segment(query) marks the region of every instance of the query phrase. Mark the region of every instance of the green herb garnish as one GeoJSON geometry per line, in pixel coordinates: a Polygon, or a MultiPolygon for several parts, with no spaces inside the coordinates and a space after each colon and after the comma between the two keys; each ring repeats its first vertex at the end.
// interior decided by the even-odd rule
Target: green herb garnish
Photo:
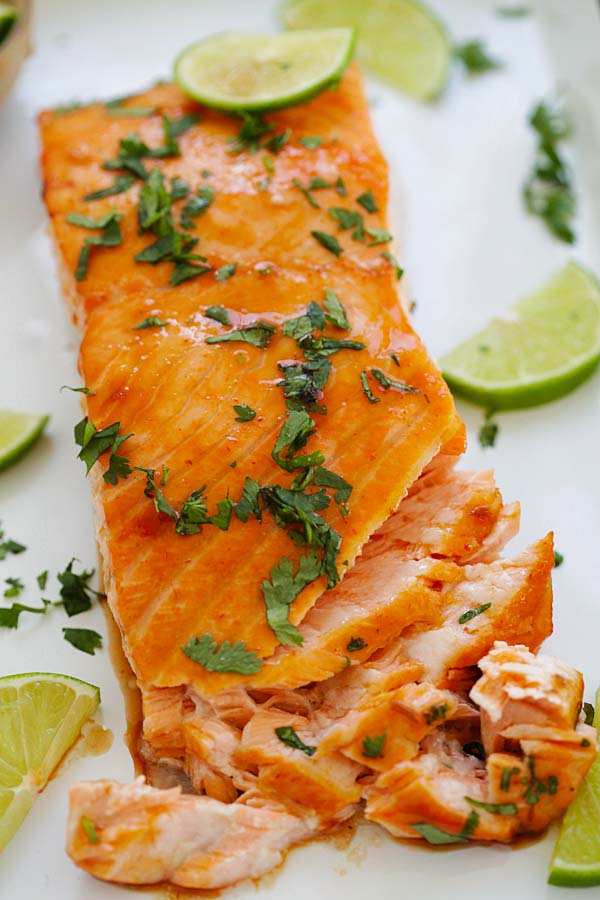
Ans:
{"type": "Polygon", "coordinates": [[[292,726],[281,726],[274,729],[276,735],[279,739],[281,741],[290,747],[301,751],[310,756],[314,755],[318,747],[305,744],[300,738],[292,726]]]}
{"type": "Polygon", "coordinates": [[[369,645],[360,637],[356,638],[352,637],[348,643],[346,648],[348,652],[354,652],[364,649],[369,645]]]}
{"type": "Polygon", "coordinates": [[[357,197],[357,201],[366,211],[370,213],[374,213],[378,211],[378,207],[372,193],[369,191],[364,193],[357,197]]]}
{"type": "Polygon", "coordinates": [[[367,735],[363,740],[362,745],[362,752],[365,757],[372,758],[379,758],[383,757],[383,750],[386,739],[386,732],[372,737],[367,735]]]}
{"type": "Polygon", "coordinates": [[[236,413],[235,421],[240,422],[248,422],[253,420],[257,415],[256,411],[246,404],[241,404],[239,405],[234,405],[233,408],[236,413]]]}
{"type": "MultiPolygon", "coordinates": [[[[215,279],[218,281],[222,281],[226,280],[234,275],[236,271],[237,267],[237,263],[231,263],[223,266],[216,270],[215,275],[215,279]]],[[[222,324],[231,324],[227,322],[222,324]]]]}
{"type": "Polygon", "coordinates": [[[60,592],[61,602],[69,618],[91,609],[93,598],[103,599],[105,595],[92,589],[89,584],[95,570],[83,571],[79,574],[73,572],[73,565],[76,559],[72,559],[63,572],[58,573],[57,577],[61,587],[60,592]]]}
{"type": "Polygon", "coordinates": [[[268,323],[259,321],[245,327],[233,330],[222,335],[208,336],[204,341],[209,344],[215,344],[227,342],[241,342],[251,344],[262,349],[267,347],[276,331],[276,327],[268,323]]]}
{"type": "Polygon", "coordinates": [[[485,415],[483,423],[479,431],[479,442],[482,448],[490,447],[494,447],[499,431],[499,425],[492,419],[496,412],[493,410],[489,410],[485,415]]]}
{"type": "Polygon", "coordinates": [[[480,40],[470,40],[454,48],[454,56],[463,63],[469,74],[481,74],[502,67],[503,63],[498,60],[491,57],[480,40]]]}
{"type": "Polygon", "coordinates": [[[5,539],[5,533],[0,527],[0,561],[5,559],[8,554],[18,555],[19,554],[26,551],[26,546],[18,542],[11,539],[5,539]]]}
{"type": "Polygon", "coordinates": [[[85,816],[82,816],[81,821],[81,825],[87,836],[90,843],[93,844],[98,844],[100,840],[95,827],[93,823],[90,819],[85,816]]]}
{"type": "Polygon", "coordinates": [[[430,725],[436,722],[445,720],[448,710],[448,705],[444,702],[432,705],[429,710],[424,713],[424,717],[427,724],[430,725]]]}
{"type": "Polygon", "coordinates": [[[120,434],[120,422],[113,423],[100,431],[86,417],[75,426],[74,433],[75,443],[82,448],[77,456],[85,463],[87,475],[102,454],[110,450],[109,465],[102,479],[108,484],[116,485],[119,478],[126,479],[132,471],[127,458],[120,456],[117,452],[122,444],[134,435],[130,434],[124,435],[120,434]]]}
{"type": "Polygon", "coordinates": [[[483,613],[489,609],[493,604],[489,602],[476,608],[469,609],[465,612],[459,617],[458,621],[461,625],[465,624],[477,616],[483,613]]]}
{"type": "Polygon", "coordinates": [[[7,577],[4,582],[10,586],[4,590],[3,596],[6,598],[10,598],[19,596],[25,588],[24,583],[19,578],[13,577],[7,577]]]}
{"type": "Polygon", "coordinates": [[[439,845],[455,843],[465,843],[472,837],[479,823],[479,815],[473,810],[468,816],[462,829],[459,834],[452,834],[427,823],[412,824],[411,827],[415,830],[431,844],[435,845],[439,845]]]}
{"type": "Polygon", "coordinates": [[[89,629],[67,628],[62,628],[64,639],[77,649],[90,655],[95,655],[95,649],[102,649],[102,636],[94,630],[89,629]]]}
{"type": "Polygon", "coordinates": [[[564,560],[564,555],[557,551],[554,551],[554,567],[557,568],[561,566],[564,560]]]}
{"type": "Polygon", "coordinates": [[[90,254],[92,247],[113,247],[122,243],[122,236],[120,224],[122,216],[113,209],[100,218],[95,219],[75,213],[71,213],[66,216],[66,220],[71,224],[91,230],[97,229],[101,230],[101,234],[86,238],[80,252],[75,273],[76,281],[83,281],[87,275],[90,254]]]}
{"type": "Polygon", "coordinates": [[[392,266],[394,270],[397,280],[401,279],[404,273],[404,269],[400,266],[397,259],[391,252],[386,250],[380,255],[389,262],[392,266]]]}
{"type": "Polygon", "coordinates": [[[190,639],[186,645],[181,647],[184,654],[194,662],[202,666],[209,672],[232,672],[244,675],[256,674],[262,667],[262,660],[255,652],[247,649],[245,642],[237,641],[233,644],[226,640],[219,646],[210,634],[205,633],[198,637],[190,639]]]}
{"type": "Polygon", "coordinates": [[[538,135],[537,155],[533,170],[523,188],[525,204],[529,212],[542,218],[551,232],[562,241],[571,244],[575,242],[575,234],[572,228],[572,223],[576,210],[576,199],[569,168],[559,152],[559,144],[570,135],[570,126],[561,110],[546,103],[541,102],[535,107],[529,118],[529,122],[538,135]]]}
{"type": "Polygon", "coordinates": [[[168,323],[163,321],[157,316],[150,316],[145,319],[133,326],[132,325],[133,330],[143,330],[153,328],[159,328],[166,327],[168,323]]]}
{"type": "Polygon", "coordinates": [[[186,229],[191,229],[195,227],[194,219],[202,215],[210,206],[214,200],[215,192],[213,188],[209,185],[201,185],[197,190],[196,194],[189,197],[184,206],[181,213],[181,226],[186,229]]]}
{"type": "Polygon", "coordinates": [[[130,189],[137,179],[134,175],[123,175],[117,177],[113,183],[107,187],[87,194],[83,196],[84,201],[93,201],[124,193],[130,189]]]}
{"type": "Polygon", "coordinates": [[[480,801],[467,796],[464,797],[466,801],[473,806],[494,814],[505,815],[515,815],[517,812],[517,806],[513,803],[499,804],[480,801]]]}
{"type": "Polygon", "coordinates": [[[323,139],[317,136],[307,136],[299,138],[299,142],[308,149],[316,149],[323,144],[323,139]]]}
{"type": "Polygon", "coordinates": [[[338,258],[343,251],[336,237],[320,231],[312,230],[311,235],[327,250],[338,258]]]}
{"type": "Polygon", "coordinates": [[[231,324],[229,312],[225,307],[219,306],[212,306],[205,309],[204,316],[212,319],[224,325],[230,326],[231,324]]]}
{"type": "Polygon", "coordinates": [[[298,569],[295,576],[293,570],[293,562],[284,556],[272,569],[268,580],[263,581],[261,588],[266,608],[267,621],[274,634],[281,643],[287,646],[302,645],[303,639],[299,631],[288,619],[289,612],[291,605],[302,590],[314,581],[321,575],[322,567],[321,561],[314,552],[309,555],[300,557],[298,569]]]}

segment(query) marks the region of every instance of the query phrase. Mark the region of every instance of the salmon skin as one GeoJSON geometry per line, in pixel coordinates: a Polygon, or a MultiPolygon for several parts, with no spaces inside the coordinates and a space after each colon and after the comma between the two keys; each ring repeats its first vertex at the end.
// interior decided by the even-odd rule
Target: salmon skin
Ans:
{"type": "Polygon", "coordinates": [[[105,781],[76,785],[71,791],[68,850],[75,863],[103,880],[141,885],[163,881],[194,888],[217,888],[260,875],[277,865],[287,848],[346,821],[361,807],[390,833],[440,843],[509,839],[520,832],[540,830],[562,813],[596,754],[593,732],[577,722],[582,686],[578,672],[534,653],[552,629],[551,534],[511,559],[499,555],[520,524],[518,503],[505,504],[491,474],[458,472],[454,465],[464,449],[464,431],[445,383],[408,321],[397,291],[401,271],[392,253],[386,215],[389,174],[372,132],[358,69],[352,65],[336,90],[264,119],[241,119],[198,107],[169,84],[123,101],[40,115],[44,193],[67,301],[82,333],[79,366],[87,392],[75,437],[89,471],[108,599],[144,700],[142,747],[147,779],[128,786],[105,781]],[[497,815],[507,769],[513,771],[508,814],[497,815]],[[515,704],[524,666],[537,688],[515,704]],[[545,796],[533,812],[528,782],[545,796]]]}

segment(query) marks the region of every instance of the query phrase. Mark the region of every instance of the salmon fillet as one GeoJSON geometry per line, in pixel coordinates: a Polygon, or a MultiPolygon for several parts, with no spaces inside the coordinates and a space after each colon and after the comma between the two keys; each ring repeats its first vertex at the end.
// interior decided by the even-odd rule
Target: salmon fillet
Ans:
{"type": "Polygon", "coordinates": [[[519,526],[519,504],[505,504],[491,473],[460,472],[455,466],[466,439],[447,387],[404,313],[386,219],[388,172],[374,137],[357,67],[350,67],[337,89],[261,122],[202,109],[165,83],[124,101],[40,115],[44,192],[66,297],[82,336],[79,365],[87,392],[76,438],[89,471],[108,600],[142,694],[144,720],[140,750],[149,784],[83,783],[71,789],[68,852],[78,865],[103,880],[140,884],[165,881],[191,888],[216,888],[262,874],[278,864],[287,848],[351,818],[359,807],[396,836],[505,840],[522,831],[538,830],[561,814],[597,750],[591,730],[577,724],[582,686],[577,672],[533,655],[552,629],[552,535],[509,559],[499,556],[519,526]],[[568,774],[533,812],[522,788],[533,765],[546,786],[553,785],[555,758],[568,774]],[[523,776],[511,782],[511,816],[493,816],[508,764],[523,776]],[[523,668],[548,676],[524,703],[514,701],[523,668]],[[245,665],[231,665],[232,650],[245,665]]]}

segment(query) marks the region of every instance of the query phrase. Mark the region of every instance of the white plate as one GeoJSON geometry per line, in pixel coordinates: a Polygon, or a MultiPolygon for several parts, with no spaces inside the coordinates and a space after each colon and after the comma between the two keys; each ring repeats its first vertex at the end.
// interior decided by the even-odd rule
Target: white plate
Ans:
{"type": "MultiPolygon", "coordinates": [[[[509,303],[539,284],[571,256],[600,273],[600,224],[598,218],[600,126],[600,17],[594,0],[540,0],[537,18],[499,18],[492,7],[508,0],[439,0],[437,4],[458,39],[480,36],[506,64],[501,71],[475,79],[455,75],[442,102],[430,107],[418,105],[376,84],[368,84],[376,128],[391,167],[393,225],[417,304],[415,324],[434,354],[441,353],[509,303]],[[559,83],[572,105],[578,131],[572,146],[580,195],[579,242],[572,250],[552,239],[538,221],[524,214],[519,190],[534,157],[534,137],[525,120],[532,103],[550,94],[559,83]]],[[[79,384],[75,364],[78,337],[68,324],[56,281],[39,193],[35,115],[40,108],[71,100],[120,95],[168,75],[171,59],[192,38],[227,28],[272,29],[274,5],[266,0],[168,0],[45,0],[38,4],[34,49],[8,102],[0,111],[0,265],[2,305],[0,332],[0,406],[52,413],[48,434],[20,466],[0,476],[0,511],[9,535],[28,544],[28,552],[0,563],[0,577],[22,576],[30,586],[41,569],[61,570],[73,555],[90,568],[96,558],[88,490],[72,439],[72,426],[79,416],[77,397],[57,390],[64,383],[79,384]]],[[[598,452],[600,446],[599,381],[598,375],[572,395],[545,408],[499,416],[500,433],[496,449],[481,451],[475,438],[482,413],[461,405],[472,438],[466,465],[494,468],[506,498],[523,501],[523,524],[518,546],[553,529],[566,562],[556,573],[555,635],[547,645],[585,673],[589,698],[600,679],[600,614],[597,571],[600,531],[598,452]]],[[[325,841],[292,851],[283,869],[260,883],[231,890],[231,900],[256,897],[304,900],[308,897],[391,900],[401,896],[443,897],[449,900],[535,900],[567,894],[545,884],[553,836],[521,849],[476,847],[444,853],[395,843],[380,830],[361,826],[346,850],[325,841]]],[[[32,616],[18,631],[0,633],[0,674],[33,670],[64,671],[102,686],[104,723],[116,733],[112,750],[104,757],[75,759],[50,786],[0,859],[1,900],[107,900],[140,895],[93,881],[70,864],[63,851],[67,785],[74,780],[106,776],[129,780],[133,769],[122,739],[124,720],[122,697],[105,650],[92,659],[62,641],[63,614],[57,610],[42,621],[32,616]]],[[[76,624],[106,632],[99,609],[81,616],[76,624]]],[[[46,593],[57,596],[54,580],[46,593]]]]}

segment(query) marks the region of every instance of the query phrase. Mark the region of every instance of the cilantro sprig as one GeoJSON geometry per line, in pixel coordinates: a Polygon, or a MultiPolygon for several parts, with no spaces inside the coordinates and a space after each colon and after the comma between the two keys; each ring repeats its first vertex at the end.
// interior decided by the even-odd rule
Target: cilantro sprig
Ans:
{"type": "Polygon", "coordinates": [[[95,426],[86,416],[74,427],[74,434],[75,442],[81,449],[77,457],[85,463],[87,475],[93,466],[104,453],[110,451],[108,468],[103,475],[104,481],[108,484],[116,485],[119,478],[126,479],[130,475],[132,470],[128,459],[118,454],[119,449],[123,443],[134,435],[130,433],[125,435],[120,433],[120,422],[116,422],[98,431],[95,426]]]}
{"type": "Polygon", "coordinates": [[[537,154],[533,169],[523,188],[524,201],[528,211],[542,219],[552,234],[564,242],[571,244],[575,243],[575,235],[572,224],[576,211],[576,198],[570,170],[559,149],[560,145],[571,133],[570,125],[561,109],[546,102],[540,102],[531,113],[528,121],[537,135],[537,154]]]}
{"type": "Polygon", "coordinates": [[[235,673],[245,675],[256,674],[262,667],[263,663],[259,656],[253,651],[248,649],[244,641],[237,641],[232,644],[226,640],[219,646],[210,634],[205,633],[198,637],[191,638],[186,645],[181,647],[182,652],[190,659],[210,672],[235,673]]]}

